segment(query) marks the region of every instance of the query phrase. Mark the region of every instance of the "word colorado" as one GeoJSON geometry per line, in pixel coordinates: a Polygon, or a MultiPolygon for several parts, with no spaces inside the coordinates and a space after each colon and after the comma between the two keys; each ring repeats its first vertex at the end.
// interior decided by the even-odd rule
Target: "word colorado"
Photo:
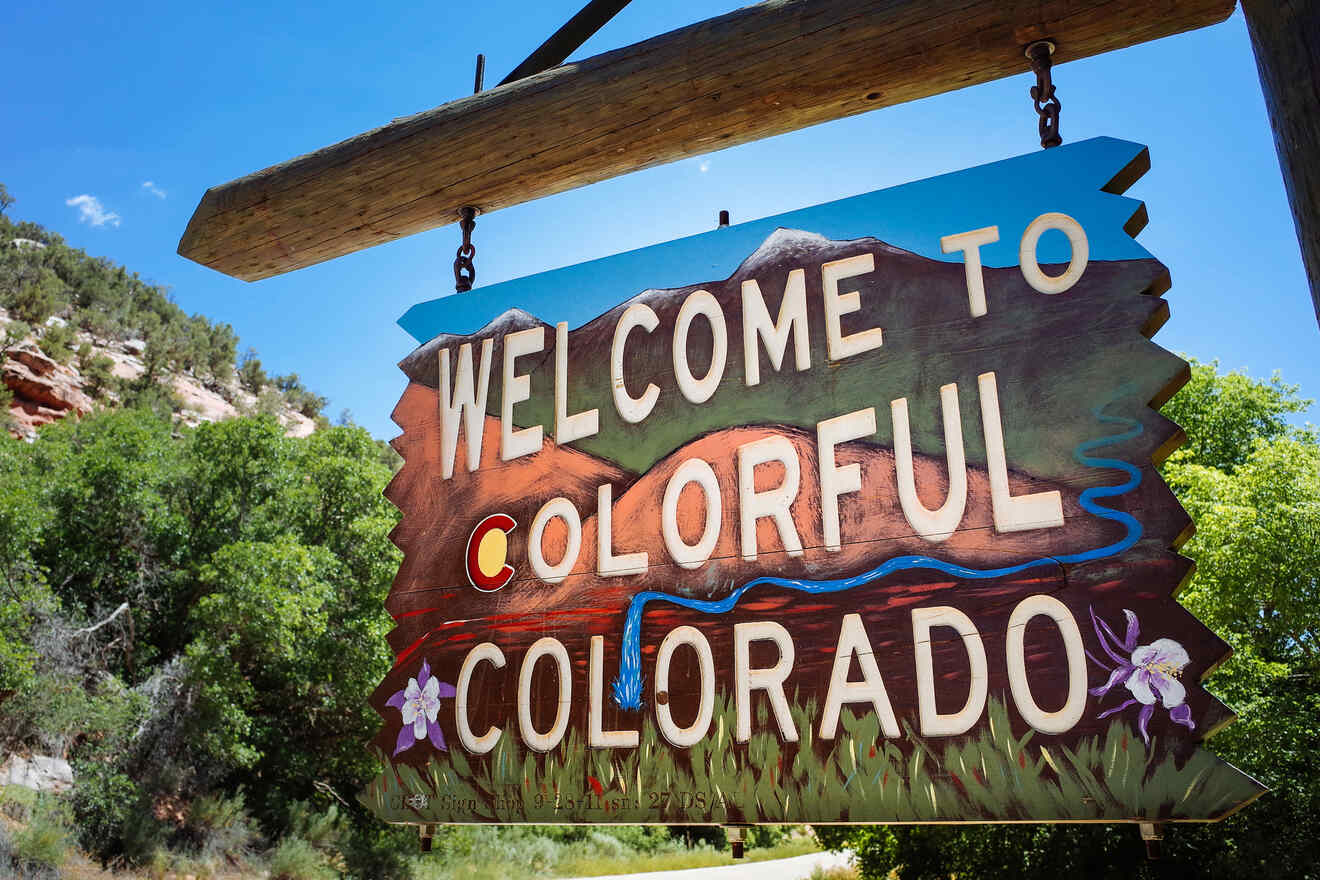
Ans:
{"type": "MultiPolygon", "coordinates": [[[[1064,734],[1080,721],[1086,702],[1087,669],[1082,637],[1074,616],[1064,602],[1040,593],[1022,599],[1011,613],[1002,645],[1012,698],[1021,717],[1034,729],[1047,734],[1064,734]],[[1029,682],[1024,642],[1027,624],[1038,616],[1055,625],[1065,647],[1068,684],[1062,707],[1048,709],[1039,705],[1029,682]]],[[[911,612],[919,733],[928,737],[961,735],[975,726],[984,714],[988,693],[987,645],[971,619],[956,607],[915,607],[911,612]],[[940,712],[936,704],[937,678],[946,678],[952,670],[936,667],[931,647],[931,630],[941,627],[952,628],[963,641],[969,685],[966,701],[956,712],[940,712]]],[[[653,705],[657,729],[670,745],[687,749],[705,738],[711,728],[716,690],[716,669],[709,641],[700,629],[686,625],[673,628],[661,642],[655,663],[653,705]],[[696,716],[688,725],[676,722],[668,692],[671,663],[680,647],[695,652],[699,670],[696,716]]],[[[798,742],[799,732],[792,718],[786,689],[797,655],[791,633],[776,621],[756,621],[733,625],[734,661],[731,680],[735,707],[734,741],[747,742],[753,734],[753,693],[764,692],[778,736],[785,742],[798,742]],[[752,645],[756,642],[769,642],[779,654],[773,666],[752,666],[752,645]]],[[[516,676],[517,727],[520,739],[535,752],[551,752],[564,738],[574,703],[572,666],[567,647],[555,637],[540,638],[523,654],[516,676]],[[556,667],[557,694],[535,694],[536,682],[549,682],[535,671],[544,660],[556,667]],[[535,727],[532,706],[547,703],[557,706],[553,722],[544,731],[535,727]]],[[[826,695],[815,724],[819,739],[834,740],[842,707],[861,704],[875,713],[885,738],[900,738],[901,730],[861,616],[852,612],[841,619],[826,695]],[[853,660],[861,671],[861,681],[849,681],[853,660]]],[[[467,752],[480,755],[494,750],[505,730],[493,725],[478,734],[472,727],[469,706],[490,696],[473,693],[474,674],[483,663],[503,671],[509,660],[494,642],[482,642],[467,652],[459,673],[453,706],[459,741],[467,752]]],[[[640,734],[636,729],[605,730],[603,721],[604,639],[599,635],[590,638],[588,679],[588,746],[592,748],[637,748],[640,734]]],[[[486,678],[487,686],[499,681],[486,678]]]]}

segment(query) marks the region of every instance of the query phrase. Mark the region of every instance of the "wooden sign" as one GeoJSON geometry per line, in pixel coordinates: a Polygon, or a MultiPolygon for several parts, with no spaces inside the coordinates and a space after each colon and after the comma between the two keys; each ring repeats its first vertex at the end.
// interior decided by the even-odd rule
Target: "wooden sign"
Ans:
{"type": "Polygon", "coordinates": [[[1228,650],[1172,598],[1191,570],[1175,550],[1191,525],[1154,468],[1182,437],[1156,410],[1187,378],[1187,365],[1148,340],[1166,317],[1167,269],[1132,240],[1146,214],[1121,193],[1149,164],[1141,145],[1100,138],[414,306],[401,322],[422,344],[400,364],[410,381],[395,411],[405,464],[386,494],[405,514],[393,538],[406,554],[388,601],[396,663],[371,700],[385,722],[374,743],[386,766],[362,797],[387,822],[652,822],[681,823],[1216,819],[1259,795],[1261,786],[1199,747],[1231,714],[1198,683],[1228,650]]]}

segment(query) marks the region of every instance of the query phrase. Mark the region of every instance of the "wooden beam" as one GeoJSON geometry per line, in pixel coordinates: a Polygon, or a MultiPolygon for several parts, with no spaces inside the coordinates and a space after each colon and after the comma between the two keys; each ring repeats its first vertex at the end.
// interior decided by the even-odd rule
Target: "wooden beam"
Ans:
{"type": "Polygon", "coordinates": [[[1219,22],[1233,10],[1232,0],[771,0],[748,8],[452,102],[207,191],[180,241],[179,254],[245,281],[266,278],[456,221],[459,207],[472,204],[485,213],[629,172],[1022,72],[1029,68],[1022,48],[1045,36],[1057,42],[1056,64],[1219,22]]]}
{"type": "Polygon", "coordinates": [[[1242,4],[1255,55],[1287,194],[1289,199],[1318,322],[1320,318],[1320,3],[1303,0],[1243,0],[1242,4]]]}

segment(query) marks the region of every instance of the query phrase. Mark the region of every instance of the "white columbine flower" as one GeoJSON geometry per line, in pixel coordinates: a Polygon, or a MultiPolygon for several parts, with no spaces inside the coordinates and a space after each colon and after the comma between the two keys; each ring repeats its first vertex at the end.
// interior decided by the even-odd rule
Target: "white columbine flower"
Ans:
{"type": "Polygon", "coordinates": [[[453,686],[432,676],[428,662],[423,660],[418,676],[409,679],[405,687],[395,693],[386,701],[386,705],[400,709],[403,722],[396,743],[395,755],[411,747],[417,742],[428,739],[437,750],[446,751],[447,747],[438,719],[441,698],[454,698],[456,691],[453,686]]]}
{"type": "Polygon", "coordinates": [[[1091,695],[1103,697],[1121,681],[1134,697],[1103,712],[1097,717],[1102,719],[1137,704],[1142,706],[1138,719],[1138,729],[1144,741],[1149,744],[1148,724],[1159,701],[1168,710],[1171,720],[1190,729],[1196,728],[1186,701],[1186,688],[1179,679],[1190,658],[1183,646],[1173,639],[1161,638],[1146,645],[1137,646],[1140,629],[1136,614],[1124,608],[1127,625],[1125,636],[1121,638],[1091,609],[1091,617],[1099,643],[1114,665],[1109,665],[1087,652],[1090,659],[1110,674],[1106,683],[1090,690],[1091,695]],[[1129,652],[1130,658],[1125,658],[1120,652],[1129,652]]]}

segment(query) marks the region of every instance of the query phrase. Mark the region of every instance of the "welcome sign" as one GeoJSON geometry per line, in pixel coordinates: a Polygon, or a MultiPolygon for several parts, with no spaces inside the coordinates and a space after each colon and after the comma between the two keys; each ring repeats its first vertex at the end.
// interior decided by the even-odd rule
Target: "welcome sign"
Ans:
{"type": "Polygon", "coordinates": [[[1154,468],[1182,437],[1156,410],[1187,377],[1187,365],[1148,340],[1166,317],[1167,269],[1134,242],[1145,208],[1119,195],[1149,164],[1141,145],[1100,138],[414,306],[401,322],[422,344],[400,364],[410,381],[395,411],[404,466],[386,493],[404,514],[393,539],[406,554],[388,601],[396,663],[372,699],[385,722],[374,744],[386,765],[363,799],[390,822],[652,822],[679,823],[1215,819],[1258,796],[1261,787],[1198,745],[1232,715],[1198,684],[1228,649],[1173,600],[1191,565],[1175,551],[1191,525],[1154,468]]]}

